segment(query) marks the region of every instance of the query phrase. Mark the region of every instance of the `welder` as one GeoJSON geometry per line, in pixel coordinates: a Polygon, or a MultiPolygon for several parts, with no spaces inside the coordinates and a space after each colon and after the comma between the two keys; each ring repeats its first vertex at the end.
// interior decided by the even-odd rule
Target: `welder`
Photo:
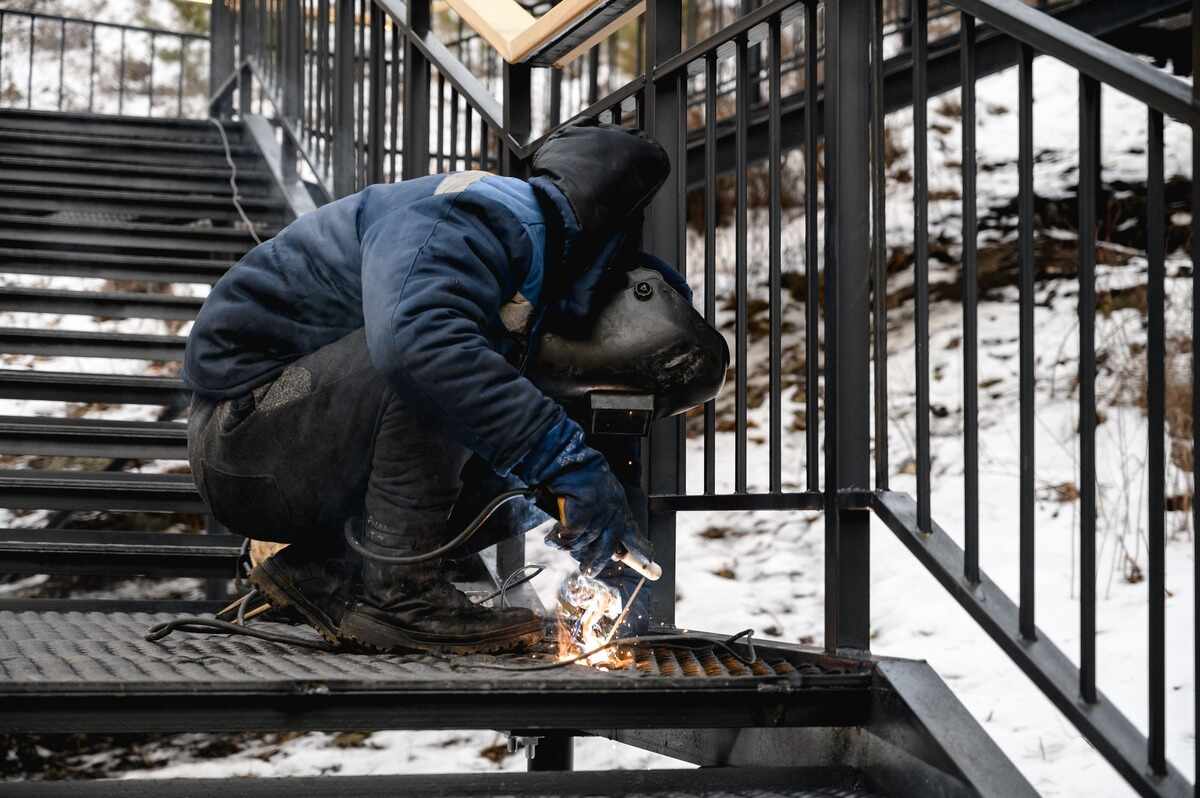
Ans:
{"type": "MultiPolygon", "coordinates": [[[[587,319],[595,292],[615,265],[670,269],[636,249],[643,210],[671,171],[665,151],[645,134],[593,123],[566,127],[547,140],[534,157],[528,181],[475,171],[430,176],[366,189],[302,216],[245,257],[215,284],[189,335],[182,378],[194,394],[188,425],[189,455],[196,483],[213,516],[234,533],[290,545],[255,568],[250,579],[276,607],[293,607],[327,639],[383,650],[426,650],[460,653],[509,650],[540,639],[544,623],[529,609],[479,607],[450,582],[444,558],[408,565],[394,561],[438,549],[448,538],[447,519],[462,490],[464,467],[472,457],[491,477],[540,486],[559,501],[561,527],[552,539],[578,559],[582,570],[625,589],[629,575],[610,557],[621,550],[652,556],[628,501],[637,479],[622,482],[576,421],[523,374],[544,324],[587,319]],[[357,517],[365,558],[345,546],[343,527],[357,517]]],[[[618,468],[635,466],[630,448],[617,446],[618,468]]]]}

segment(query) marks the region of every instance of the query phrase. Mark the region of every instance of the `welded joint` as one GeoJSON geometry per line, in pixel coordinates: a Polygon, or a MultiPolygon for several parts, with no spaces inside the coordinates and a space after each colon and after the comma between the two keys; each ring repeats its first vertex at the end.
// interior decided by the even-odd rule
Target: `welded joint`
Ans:
{"type": "Polygon", "coordinates": [[[536,750],[539,743],[544,737],[536,735],[527,735],[510,732],[507,737],[506,744],[506,748],[509,754],[513,754],[522,749],[525,751],[527,761],[532,761],[536,756],[536,750]]]}

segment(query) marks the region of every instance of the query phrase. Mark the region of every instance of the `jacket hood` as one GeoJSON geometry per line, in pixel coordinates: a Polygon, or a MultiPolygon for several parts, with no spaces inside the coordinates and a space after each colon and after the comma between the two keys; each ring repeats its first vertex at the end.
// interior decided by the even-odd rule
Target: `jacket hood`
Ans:
{"type": "Polygon", "coordinates": [[[594,250],[637,220],[670,173],[671,166],[665,149],[644,133],[606,124],[591,122],[566,126],[547,139],[532,158],[530,183],[549,196],[562,221],[568,240],[575,238],[579,248],[594,250]]]}

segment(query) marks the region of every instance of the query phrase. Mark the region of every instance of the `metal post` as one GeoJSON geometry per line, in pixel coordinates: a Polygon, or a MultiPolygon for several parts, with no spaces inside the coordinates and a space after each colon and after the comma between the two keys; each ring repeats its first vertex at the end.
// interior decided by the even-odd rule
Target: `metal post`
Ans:
{"type": "MultiPolygon", "coordinates": [[[[257,0],[241,0],[239,17],[240,25],[240,53],[237,61],[243,64],[249,59],[257,61],[259,55],[260,33],[258,26],[257,0]]],[[[252,77],[248,67],[243,66],[239,81],[239,109],[242,116],[250,112],[252,100],[252,77]]]]}
{"type": "MultiPolygon", "coordinates": [[[[303,95],[302,86],[303,46],[302,8],[300,0],[285,0],[282,10],[283,18],[283,64],[281,77],[282,89],[282,123],[287,129],[298,132],[300,121],[303,117],[303,95]]],[[[284,182],[289,183],[297,179],[297,148],[285,131],[281,145],[281,171],[284,182]]]]}
{"type": "Polygon", "coordinates": [[[354,172],[354,5],[354,0],[336,0],[336,7],[333,82],[334,104],[332,139],[332,165],[334,194],[339,198],[355,192],[356,183],[354,172]]]}
{"type": "MultiPolygon", "coordinates": [[[[210,70],[209,95],[213,95],[234,70],[234,19],[224,0],[214,0],[211,6],[210,17],[210,70]]],[[[217,117],[224,117],[230,115],[232,108],[232,98],[227,95],[212,111],[217,117]]]]}
{"type": "MultiPolygon", "coordinates": [[[[503,70],[503,120],[506,131],[519,143],[523,144],[528,141],[531,130],[531,67],[523,64],[512,64],[505,62],[503,70]]],[[[527,173],[527,164],[505,146],[502,156],[501,166],[503,175],[522,177],[527,173]]]]}
{"type": "Polygon", "coordinates": [[[573,769],[573,737],[570,733],[552,732],[540,737],[535,746],[527,749],[527,769],[531,772],[562,771],[569,771],[573,769]]]}
{"type": "MultiPolygon", "coordinates": [[[[429,61],[411,39],[406,37],[404,55],[404,86],[402,179],[409,179],[429,174],[429,118],[431,69],[429,61]]],[[[408,4],[408,25],[410,33],[418,37],[424,37],[430,30],[430,0],[411,0],[408,4]]]]}
{"type": "Polygon", "coordinates": [[[385,64],[386,60],[385,41],[385,15],[383,10],[376,2],[370,5],[370,52],[368,56],[369,80],[368,129],[367,184],[384,182],[384,160],[386,148],[386,87],[385,64]]]}
{"type": "MultiPolygon", "coordinates": [[[[681,272],[685,270],[680,182],[686,178],[686,152],[679,144],[679,131],[686,122],[684,115],[684,71],[676,72],[647,86],[645,99],[646,131],[666,149],[672,167],[670,176],[648,209],[644,245],[646,250],[676,266],[681,272]]],[[[686,485],[683,461],[685,454],[683,423],[677,418],[658,422],[651,430],[648,455],[642,459],[648,464],[647,486],[649,495],[683,493],[686,485]]],[[[675,617],[675,544],[676,520],[674,510],[651,510],[648,515],[648,534],[654,545],[656,559],[663,567],[663,577],[654,584],[651,609],[652,621],[665,626],[673,625],[675,617]]],[[[680,52],[682,27],[682,5],[676,0],[650,0],[646,6],[646,74],[651,75],[655,65],[680,52]]]]}
{"type": "Polygon", "coordinates": [[[870,239],[862,233],[869,228],[869,121],[871,0],[843,0],[826,8],[826,108],[825,137],[830,194],[827,200],[830,229],[825,262],[826,286],[826,618],[825,645],[828,650],[869,649],[869,513],[839,508],[839,493],[854,489],[867,489],[870,484],[870,399],[869,325],[870,239]]]}

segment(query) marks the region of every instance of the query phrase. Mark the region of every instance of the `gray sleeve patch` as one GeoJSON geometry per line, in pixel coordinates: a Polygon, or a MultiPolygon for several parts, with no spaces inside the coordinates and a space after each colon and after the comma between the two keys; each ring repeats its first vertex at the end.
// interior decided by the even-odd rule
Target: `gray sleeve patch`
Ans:
{"type": "Polygon", "coordinates": [[[474,183],[491,173],[477,170],[448,174],[438,185],[434,193],[436,195],[458,193],[466,189],[474,183]]]}

